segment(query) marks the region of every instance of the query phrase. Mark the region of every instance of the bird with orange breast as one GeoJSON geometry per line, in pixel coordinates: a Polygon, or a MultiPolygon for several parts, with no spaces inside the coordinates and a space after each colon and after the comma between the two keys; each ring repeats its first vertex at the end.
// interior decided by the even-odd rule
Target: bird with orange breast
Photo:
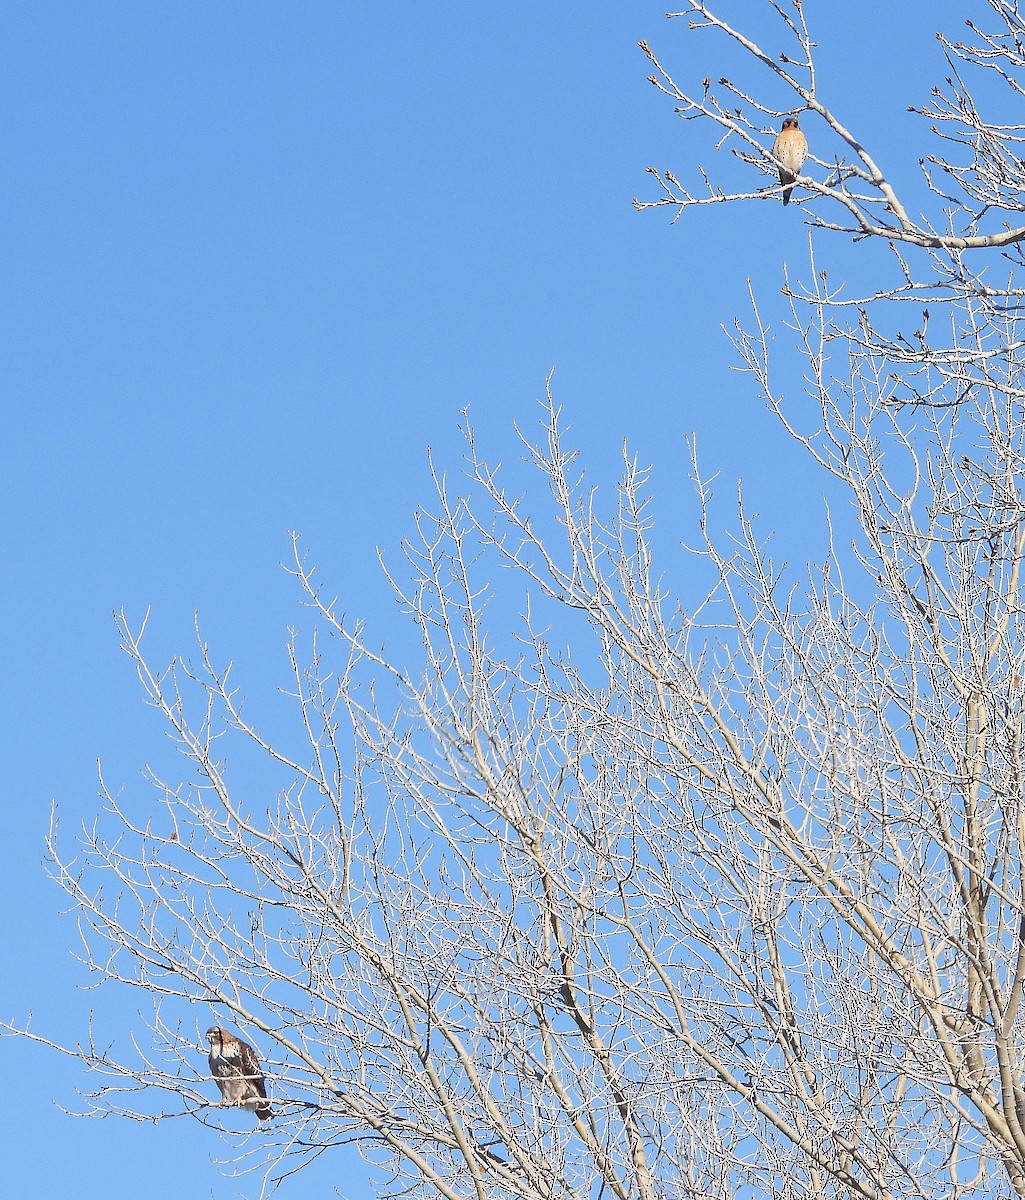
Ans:
{"type": "Polygon", "coordinates": [[[806,137],[800,129],[797,117],[787,117],[783,122],[781,131],[776,138],[772,150],[772,156],[779,165],[779,179],[783,188],[782,201],[784,206],[789,203],[794,183],[807,157],[808,147],[806,137]]]}

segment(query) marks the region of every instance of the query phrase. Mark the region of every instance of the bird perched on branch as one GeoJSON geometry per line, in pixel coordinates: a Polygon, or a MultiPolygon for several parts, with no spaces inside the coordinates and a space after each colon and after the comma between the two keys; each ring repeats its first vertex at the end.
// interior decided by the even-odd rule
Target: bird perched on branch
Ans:
{"type": "Polygon", "coordinates": [[[256,1054],[252,1046],[224,1029],[214,1026],[207,1031],[206,1038],[210,1046],[209,1059],[210,1070],[220,1090],[222,1105],[234,1105],[255,1112],[259,1120],[267,1120],[274,1115],[267,1098],[265,1080],[256,1054]]]}
{"type": "Polygon", "coordinates": [[[797,117],[789,117],[784,119],[781,131],[776,138],[772,150],[772,156],[779,165],[779,180],[783,186],[782,203],[788,205],[794,184],[808,155],[808,144],[804,134],[800,129],[797,117]]]}

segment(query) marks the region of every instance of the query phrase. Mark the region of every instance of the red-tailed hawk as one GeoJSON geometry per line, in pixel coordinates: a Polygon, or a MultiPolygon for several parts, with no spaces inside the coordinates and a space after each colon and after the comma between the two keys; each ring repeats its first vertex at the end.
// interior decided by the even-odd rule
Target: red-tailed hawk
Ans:
{"type": "Polygon", "coordinates": [[[779,164],[779,178],[783,188],[782,201],[785,206],[789,203],[794,183],[808,155],[808,144],[804,134],[800,129],[797,117],[788,117],[783,122],[781,131],[776,138],[772,150],[772,156],[779,164]]]}
{"type": "Polygon", "coordinates": [[[210,1045],[209,1064],[211,1073],[216,1081],[221,1094],[221,1104],[238,1106],[254,1112],[261,1121],[273,1117],[273,1111],[267,1099],[265,1081],[254,1048],[225,1029],[215,1026],[207,1030],[206,1037],[210,1045]]]}

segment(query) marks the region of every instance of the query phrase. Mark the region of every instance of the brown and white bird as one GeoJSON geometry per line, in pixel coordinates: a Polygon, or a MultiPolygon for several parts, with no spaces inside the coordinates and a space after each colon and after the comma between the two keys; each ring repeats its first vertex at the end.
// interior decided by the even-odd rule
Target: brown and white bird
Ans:
{"type": "Polygon", "coordinates": [[[206,1031],[206,1038],[210,1046],[209,1059],[210,1070],[221,1093],[221,1104],[237,1106],[255,1112],[259,1120],[266,1120],[275,1115],[267,1099],[265,1080],[257,1057],[253,1047],[222,1028],[215,1026],[206,1031]]]}
{"type": "Polygon", "coordinates": [[[796,177],[799,175],[808,154],[808,146],[806,137],[800,129],[796,116],[784,119],[781,131],[776,138],[772,150],[772,156],[779,165],[779,179],[783,188],[782,201],[784,205],[788,205],[796,177]]]}

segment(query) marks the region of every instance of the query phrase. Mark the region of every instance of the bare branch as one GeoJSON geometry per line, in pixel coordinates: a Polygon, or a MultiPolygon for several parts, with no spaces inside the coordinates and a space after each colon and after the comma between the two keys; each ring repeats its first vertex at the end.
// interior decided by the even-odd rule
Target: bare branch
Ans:
{"type": "MultiPolygon", "coordinates": [[[[764,118],[776,121],[791,113],[812,113],[820,119],[812,134],[812,149],[829,155],[807,160],[825,171],[823,180],[810,171],[797,178],[798,187],[812,194],[801,204],[810,227],[956,253],[1013,246],[1025,238],[1025,223],[977,233],[981,222],[993,214],[1025,212],[1022,162],[1014,151],[1025,133],[1025,125],[992,124],[985,119],[954,62],[995,75],[1017,94],[1023,87],[1019,17],[1014,5],[991,4],[1004,27],[997,34],[979,34],[981,44],[970,46],[941,38],[952,74],[946,78],[947,92],[935,88],[931,105],[910,109],[929,119],[939,140],[969,153],[963,165],[950,165],[942,153],[925,157],[922,164],[926,185],[948,206],[941,229],[914,218],[875,157],[818,91],[814,60],[815,41],[807,23],[804,3],[794,3],[789,11],[776,2],[765,5],[778,18],[783,49],[774,55],[722,18],[709,4],[697,1],[670,18],[686,18],[692,37],[703,45],[711,32],[741,50],[751,61],[755,85],[741,86],[721,76],[714,92],[710,70],[698,89],[677,83],[647,42],[639,43],[654,69],[650,81],[674,102],[681,118],[710,124],[717,129],[717,151],[730,140],[735,158],[750,170],[771,176],[777,172],[771,149],[776,130],[765,127],[764,118]],[[960,192],[960,198],[944,193],[933,180],[934,167],[960,192]],[[960,229],[950,221],[955,212],[965,218],[960,229]]],[[[675,221],[688,207],[778,196],[778,188],[722,187],[699,168],[707,195],[695,193],[671,171],[648,170],[659,182],[661,195],[653,200],[634,200],[636,208],[670,207],[676,209],[675,221]]],[[[719,51],[715,42],[710,42],[712,57],[719,51]]]]}

